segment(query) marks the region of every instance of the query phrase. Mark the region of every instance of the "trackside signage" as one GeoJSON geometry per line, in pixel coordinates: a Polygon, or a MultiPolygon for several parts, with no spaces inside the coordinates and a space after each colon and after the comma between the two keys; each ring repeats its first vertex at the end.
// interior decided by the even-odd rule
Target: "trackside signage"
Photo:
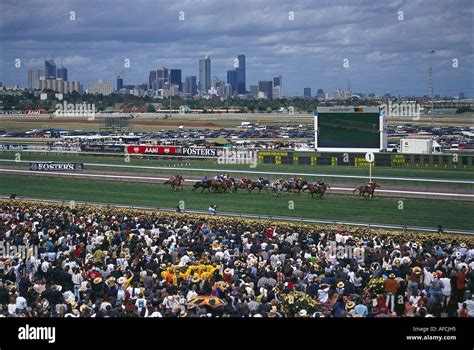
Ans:
{"type": "Polygon", "coordinates": [[[187,148],[183,147],[182,150],[182,155],[194,156],[198,156],[217,157],[218,155],[218,150],[215,148],[187,148]]]}
{"type": "Polygon", "coordinates": [[[174,146],[170,147],[162,146],[148,146],[139,145],[135,146],[127,146],[127,150],[129,154],[150,154],[171,155],[176,154],[176,147],[174,146]]]}
{"type": "Polygon", "coordinates": [[[82,163],[67,163],[39,162],[30,162],[30,170],[35,171],[80,171],[84,169],[84,164],[82,163]]]}

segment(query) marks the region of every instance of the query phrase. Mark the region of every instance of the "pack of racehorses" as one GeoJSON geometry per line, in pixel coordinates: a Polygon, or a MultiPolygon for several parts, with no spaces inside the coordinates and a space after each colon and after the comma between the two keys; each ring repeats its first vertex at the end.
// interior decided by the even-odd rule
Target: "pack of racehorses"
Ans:
{"type": "MultiPolygon", "coordinates": [[[[290,194],[293,193],[300,195],[302,193],[307,193],[313,198],[322,198],[327,190],[331,188],[330,185],[322,181],[309,182],[300,177],[287,180],[280,178],[272,182],[266,179],[260,178],[255,181],[246,177],[239,180],[229,177],[215,177],[213,178],[205,178],[195,182],[192,188],[193,192],[198,190],[202,193],[207,190],[207,193],[235,193],[240,190],[246,191],[250,193],[254,192],[261,193],[262,191],[269,194],[278,195],[284,193],[290,194]]],[[[373,199],[376,188],[380,188],[380,184],[374,182],[370,182],[365,185],[357,187],[353,192],[366,199],[373,199]]],[[[184,177],[180,175],[174,175],[163,184],[169,184],[173,190],[183,190],[184,177]]]]}

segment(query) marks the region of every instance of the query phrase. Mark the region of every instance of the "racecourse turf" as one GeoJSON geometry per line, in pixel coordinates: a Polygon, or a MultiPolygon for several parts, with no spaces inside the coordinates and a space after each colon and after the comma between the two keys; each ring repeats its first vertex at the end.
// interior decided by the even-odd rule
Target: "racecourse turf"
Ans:
{"type": "Polygon", "coordinates": [[[444,201],[425,199],[405,199],[378,197],[372,200],[365,200],[357,196],[328,194],[322,199],[313,199],[306,194],[300,196],[283,194],[278,197],[263,193],[259,194],[240,191],[236,194],[202,193],[192,192],[190,187],[186,186],[183,191],[172,191],[168,185],[160,184],[130,183],[98,180],[70,179],[37,176],[15,175],[0,175],[0,194],[5,195],[15,193],[20,197],[28,197],[72,201],[83,201],[120,204],[135,206],[144,205],[165,208],[176,208],[181,200],[185,209],[206,210],[210,204],[218,204],[218,211],[249,214],[282,216],[372,223],[437,227],[440,223],[446,229],[472,230],[474,226],[472,215],[474,211],[474,203],[462,201],[444,201]]]}
{"type": "MultiPolygon", "coordinates": [[[[46,154],[24,152],[20,154],[22,161],[41,161],[74,162],[105,164],[110,164],[140,166],[170,167],[170,170],[162,170],[161,173],[169,174],[175,167],[213,169],[254,171],[257,175],[258,171],[269,172],[308,173],[363,176],[368,176],[368,169],[363,167],[345,166],[322,166],[275,164],[258,164],[256,168],[252,168],[248,165],[238,164],[219,164],[214,160],[203,160],[178,158],[171,160],[159,159],[155,158],[145,159],[131,156],[127,158],[120,156],[85,155],[79,154],[58,154],[52,153],[46,154]]],[[[373,177],[374,176],[426,178],[430,179],[434,178],[441,179],[459,179],[472,180],[474,171],[465,169],[427,169],[405,168],[383,167],[373,167],[372,172],[373,177]]],[[[107,171],[118,171],[157,172],[153,169],[136,169],[130,168],[126,169],[120,168],[106,167],[107,171]]],[[[0,159],[8,159],[15,160],[15,152],[0,152],[0,159]]],[[[0,165],[5,164],[11,165],[11,163],[1,162],[0,165]]],[[[88,166],[89,170],[96,167],[88,166]]],[[[436,186],[436,183],[431,183],[432,186],[436,186]]],[[[343,181],[341,178],[337,181],[343,181]]]]}

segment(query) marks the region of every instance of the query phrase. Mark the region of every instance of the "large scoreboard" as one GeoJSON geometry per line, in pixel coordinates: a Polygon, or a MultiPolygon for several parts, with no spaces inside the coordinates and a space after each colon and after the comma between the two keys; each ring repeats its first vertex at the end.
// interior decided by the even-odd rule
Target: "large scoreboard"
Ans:
{"type": "Polygon", "coordinates": [[[379,107],[342,107],[318,107],[316,112],[314,112],[315,140],[316,150],[320,151],[337,152],[379,152],[386,148],[387,139],[386,124],[386,117],[379,111],[379,107]]]}

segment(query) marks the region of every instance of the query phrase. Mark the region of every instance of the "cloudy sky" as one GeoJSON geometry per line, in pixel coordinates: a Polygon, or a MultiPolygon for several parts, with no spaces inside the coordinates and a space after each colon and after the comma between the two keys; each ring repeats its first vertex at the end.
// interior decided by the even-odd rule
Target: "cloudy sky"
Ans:
{"type": "Polygon", "coordinates": [[[149,70],[166,67],[183,69],[183,76],[198,75],[198,59],[206,54],[210,55],[212,62],[212,75],[225,79],[227,70],[232,68],[234,59],[239,53],[247,56],[247,85],[282,74],[284,95],[302,95],[304,86],[327,91],[347,87],[349,80],[355,92],[393,93],[425,95],[428,90],[429,51],[434,49],[434,93],[456,95],[461,92],[473,97],[474,56],[473,51],[473,26],[474,2],[470,0],[315,0],[186,0],[182,1],[138,0],[0,0],[0,80],[6,85],[27,85],[27,68],[42,67],[46,57],[53,57],[58,65],[62,61],[69,70],[69,80],[79,80],[84,84],[98,79],[113,82],[116,73],[124,71],[126,84],[147,82],[149,70]],[[21,67],[15,67],[15,59],[21,59],[21,67]],[[123,67],[126,59],[130,60],[130,67],[123,67]]]}

